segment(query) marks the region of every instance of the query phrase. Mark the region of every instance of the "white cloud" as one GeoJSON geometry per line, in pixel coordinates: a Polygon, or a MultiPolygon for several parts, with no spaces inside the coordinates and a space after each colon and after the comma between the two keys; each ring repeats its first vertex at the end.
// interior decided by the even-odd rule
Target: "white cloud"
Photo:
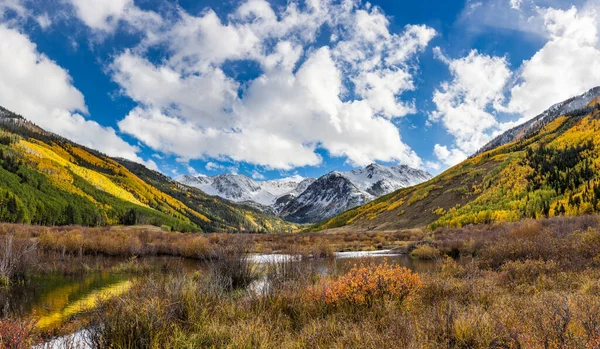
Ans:
{"type": "Polygon", "coordinates": [[[223,168],[223,166],[214,162],[207,162],[205,166],[206,170],[211,171],[221,169],[223,168]]]}
{"type": "Polygon", "coordinates": [[[26,20],[30,18],[34,19],[42,29],[46,29],[53,23],[47,13],[36,14],[34,11],[26,6],[27,0],[0,0],[0,23],[9,26],[21,26],[24,22],[26,20]]]}
{"type": "Polygon", "coordinates": [[[402,101],[402,92],[414,89],[413,76],[417,70],[415,56],[424,49],[436,32],[427,26],[406,26],[401,33],[390,33],[388,20],[377,7],[361,6],[349,1],[334,5],[328,2],[310,1],[301,9],[293,1],[276,13],[265,0],[247,0],[223,21],[210,9],[195,17],[180,9],[178,20],[151,40],[145,40],[137,50],[126,50],[116,57],[110,68],[114,81],[121,86],[123,93],[139,103],[119,124],[120,130],[134,136],[155,150],[190,159],[199,158],[229,159],[280,169],[320,164],[322,160],[316,151],[320,147],[334,156],[347,157],[352,164],[365,165],[376,160],[401,162],[416,166],[421,166],[421,159],[404,143],[392,120],[415,111],[413,101],[402,101]],[[257,78],[241,82],[226,75],[224,65],[236,61],[253,62],[260,66],[257,78]],[[168,54],[160,63],[153,62],[145,56],[143,49],[155,45],[163,46],[168,54]],[[333,41],[321,48],[315,43],[316,35],[325,25],[334,31],[333,41]]]}
{"type": "Polygon", "coordinates": [[[523,0],[510,0],[510,5],[512,9],[519,10],[523,2],[523,0]]]}
{"type": "Polygon", "coordinates": [[[294,182],[298,182],[298,183],[304,180],[306,178],[296,173],[292,174],[294,175],[289,175],[285,177],[276,180],[278,181],[285,182],[289,181],[294,182]]]}
{"type": "Polygon", "coordinates": [[[117,57],[111,66],[113,73],[113,78],[122,88],[125,94],[144,105],[163,109],[179,117],[197,122],[202,126],[227,126],[228,120],[223,115],[223,107],[230,107],[237,98],[238,83],[228,77],[218,68],[201,75],[192,74],[184,75],[167,66],[156,67],[147,60],[135,55],[130,51],[126,51],[117,57]]]}
{"type": "Polygon", "coordinates": [[[573,7],[567,10],[559,10],[551,8],[538,10],[544,20],[545,28],[550,40],[530,59],[524,62],[519,72],[519,83],[511,89],[511,99],[508,107],[513,111],[521,113],[526,119],[531,118],[547,109],[551,105],[584,92],[593,87],[600,85],[600,53],[597,27],[598,27],[596,8],[591,8],[585,11],[573,7]]]}
{"type": "MultiPolygon", "coordinates": [[[[440,162],[447,166],[452,166],[457,164],[463,161],[467,158],[467,154],[456,148],[448,149],[448,147],[437,144],[434,147],[434,154],[440,162]]],[[[432,167],[435,168],[435,166],[432,167]]]]}
{"type": "Polygon", "coordinates": [[[264,180],[265,178],[265,176],[256,170],[253,170],[251,176],[253,179],[260,180],[264,180]]]}
{"type": "MultiPolygon", "coordinates": [[[[452,76],[452,81],[443,83],[434,93],[433,100],[437,108],[430,116],[431,121],[441,121],[449,133],[454,136],[457,153],[473,153],[490,140],[491,134],[499,125],[493,112],[504,109],[502,105],[504,98],[504,88],[511,76],[506,57],[496,57],[485,55],[473,50],[466,57],[455,59],[450,59],[444,56],[438,48],[436,48],[436,55],[447,64],[452,76]]],[[[448,155],[436,150],[436,155],[448,155]]]]}
{"type": "Polygon", "coordinates": [[[45,13],[40,15],[35,18],[38,23],[42,29],[46,29],[52,25],[52,21],[47,13],[45,13]]]}
{"type": "Polygon", "coordinates": [[[11,12],[15,13],[18,17],[23,17],[27,16],[28,12],[29,12],[23,3],[23,0],[0,0],[0,20],[7,12],[11,12]]]}
{"type": "Polygon", "coordinates": [[[441,168],[442,167],[440,163],[432,161],[426,161],[425,166],[428,169],[435,171],[439,171],[441,168]]]}
{"type": "Polygon", "coordinates": [[[16,30],[0,24],[0,93],[0,104],[6,108],[22,115],[47,130],[57,133],[74,141],[106,153],[113,156],[117,156],[144,163],[151,167],[156,168],[154,162],[145,162],[137,156],[138,148],[130,145],[121,139],[112,128],[102,126],[94,121],[85,119],[80,113],[87,114],[87,107],[84,101],[84,96],[72,84],[71,78],[67,72],[47,57],[37,51],[36,45],[31,42],[28,37],[16,30]]]}
{"type": "Polygon", "coordinates": [[[29,12],[25,6],[23,0],[0,0],[0,19],[5,16],[6,12],[11,12],[15,14],[19,17],[25,17],[29,15],[29,12]]]}
{"type": "Polygon", "coordinates": [[[89,27],[95,30],[110,32],[114,31],[118,24],[122,21],[138,29],[143,30],[147,29],[151,26],[159,25],[162,21],[161,17],[153,12],[140,10],[135,4],[133,0],[68,0],[75,10],[75,15],[89,27]]]}

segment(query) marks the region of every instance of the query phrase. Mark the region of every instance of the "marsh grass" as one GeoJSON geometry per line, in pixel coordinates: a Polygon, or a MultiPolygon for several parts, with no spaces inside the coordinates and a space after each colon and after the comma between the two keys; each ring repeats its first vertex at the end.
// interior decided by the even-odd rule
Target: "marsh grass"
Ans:
{"type": "Polygon", "coordinates": [[[218,289],[225,291],[230,291],[247,288],[251,284],[257,280],[259,276],[257,272],[255,264],[251,261],[248,251],[248,242],[245,238],[232,236],[226,244],[216,247],[213,251],[213,255],[208,265],[210,282],[218,289]]]}
{"type": "Polygon", "coordinates": [[[8,286],[11,283],[20,280],[24,280],[29,270],[29,266],[36,264],[38,257],[37,243],[34,241],[20,239],[16,239],[13,234],[7,234],[0,237],[0,285],[8,286]]]}
{"type": "MultiPolygon", "coordinates": [[[[387,347],[416,348],[542,348],[546,349],[597,348],[600,335],[600,224],[596,215],[504,224],[437,229],[433,232],[402,232],[383,234],[372,232],[357,236],[347,232],[330,238],[319,235],[299,235],[288,240],[274,236],[222,235],[205,235],[198,246],[208,246],[204,253],[208,272],[190,274],[174,271],[162,274],[142,274],[125,294],[105,301],[89,314],[92,342],[99,348],[377,348],[387,347]],[[430,246],[425,256],[435,255],[434,269],[417,274],[383,265],[358,264],[355,270],[342,270],[332,275],[323,275],[314,259],[286,260],[257,268],[247,257],[247,253],[293,241],[286,249],[293,255],[323,249],[318,245],[325,241],[368,244],[387,243],[388,238],[401,242],[408,249],[412,246],[430,246]],[[419,279],[419,287],[398,286],[394,282],[414,277],[419,279]],[[269,286],[256,293],[252,286],[260,277],[269,286]],[[396,290],[411,290],[399,293],[399,298],[394,296],[396,290]],[[382,235],[386,241],[375,242],[382,235]],[[365,291],[363,298],[355,298],[365,291]],[[361,299],[375,299],[363,303],[361,299]]],[[[132,233],[135,251],[184,251],[172,248],[199,236],[184,237],[168,232],[132,233]]],[[[43,250],[61,254],[59,244],[51,248],[46,245],[43,250]]],[[[138,269],[133,259],[124,269],[138,269]]],[[[197,246],[185,253],[197,257],[197,246]]],[[[75,258],[77,252],[66,252],[65,258],[75,258]]],[[[63,232],[51,232],[64,239],[63,232]]],[[[35,239],[31,231],[23,235],[35,239]]],[[[314,252],[309,252],[304,256],[316,256],[314,252]]],[[[83,256],[91,251],[84,247],[83,256]]]]}
{"type": "MultiPolygon", "coordinates": [[[[597,220],[587,217],[580,219],[559,219],[530,223],[473,227],[435,231],[435,238],[422,243],[437,248],[436,268],[427,273],[417,274],[386,264],[363,264],[341,274],[323,275],[309,259],[283,262],[265,266],[264,275],[271,287],[259,295],[244,287],[214,287],[214,277],[167,276],[163,279],[143,278],[126,296],[108,302],[95,313],[96,335],[100,347],[125,348],[187,348],[222,347],[243,348],[378,348],[392,346],[406,348],[508,348],[587,349],[597,347],[600,334],[600,270],[598,264],[600,237],[597,220]],[[408,280],[397,285],[398,280],[408,280]]],[[[230,267],[218,267],[225,275],[229,273],[230,267]]],[[[247,270],[236,263],[232,269],[247,270]]]]}

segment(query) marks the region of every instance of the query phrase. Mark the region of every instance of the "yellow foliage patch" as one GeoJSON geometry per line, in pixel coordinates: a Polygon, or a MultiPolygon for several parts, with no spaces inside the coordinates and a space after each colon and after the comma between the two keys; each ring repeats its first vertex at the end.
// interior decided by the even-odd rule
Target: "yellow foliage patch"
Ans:
{"type": "Polygon", "coordinates": [[[36,156],[48,159],[60,165],[69,170],[76,175],[81,177],[97,188],[123,200],[142,206],[149,207],[135,198],[133,194],[125,190],[114,183],[106,176],[97,172],[72,163],[52,150],[41,144],[40,144],[22,140],[18,144],[36,156]]]}

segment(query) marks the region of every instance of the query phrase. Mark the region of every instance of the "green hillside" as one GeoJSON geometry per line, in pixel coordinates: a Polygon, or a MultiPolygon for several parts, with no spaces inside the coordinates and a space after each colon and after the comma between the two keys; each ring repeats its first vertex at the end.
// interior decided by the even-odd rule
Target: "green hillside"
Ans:
{"type": "Polygon", "coordinates": [[[311,228],[315,230],[344,227],[350,230],[392,230],[427,226],[431,228],[450,226],[459,227],[470,224],[479,224],[563,215],[572,216],[600,211],[600,113],[598,101],[595,100],[586,107],[557,118],[529,136],[473,157],[453,167],[429,181],[413,187],[399,190],[360,207],[353,209],[311,228]]]}
{"type": "Polygon", "coordinates": [[[124,160],[111,158],[96,151],[81,146],[41,129],[20,116],[0,107],[0,221],[46,225],[63,225],[76,224],[92,226],[124,224],[150,224],[180,231],[275,232],[292,231],[295,226],[254,209],[209,196],[198,190],[182,185],[159,173],[148,169],[141,165],[124,160]]]}

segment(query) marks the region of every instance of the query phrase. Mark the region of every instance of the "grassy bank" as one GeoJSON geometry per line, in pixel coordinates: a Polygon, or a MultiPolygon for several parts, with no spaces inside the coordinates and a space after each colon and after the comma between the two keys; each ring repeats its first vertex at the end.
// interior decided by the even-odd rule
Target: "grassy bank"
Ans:
{"type": "Polygon", "coordinates": [[[40,250],[57,252],[67,255],[101,255],[126,257],[163,255],[199,259],[211,259],[220,247],[233,244],[242,239],[251,253],[296,253],[306,255],[324,256],[329,255],[334,251],[352,251],[402,248],[406,249],[410,244],[423,238],[424,232],[416,229],[404,231],[352,233],[343,232],[331,233],[321,232],[290,234],[233,234],[221,233],[199,234],[172,232],[149,226],[117,227],[102,227],[94,228],[78,226],[47,227],[13,224],[0,224],[0,237],[11,236],[16,240],[35,243],[40,250]]]}

